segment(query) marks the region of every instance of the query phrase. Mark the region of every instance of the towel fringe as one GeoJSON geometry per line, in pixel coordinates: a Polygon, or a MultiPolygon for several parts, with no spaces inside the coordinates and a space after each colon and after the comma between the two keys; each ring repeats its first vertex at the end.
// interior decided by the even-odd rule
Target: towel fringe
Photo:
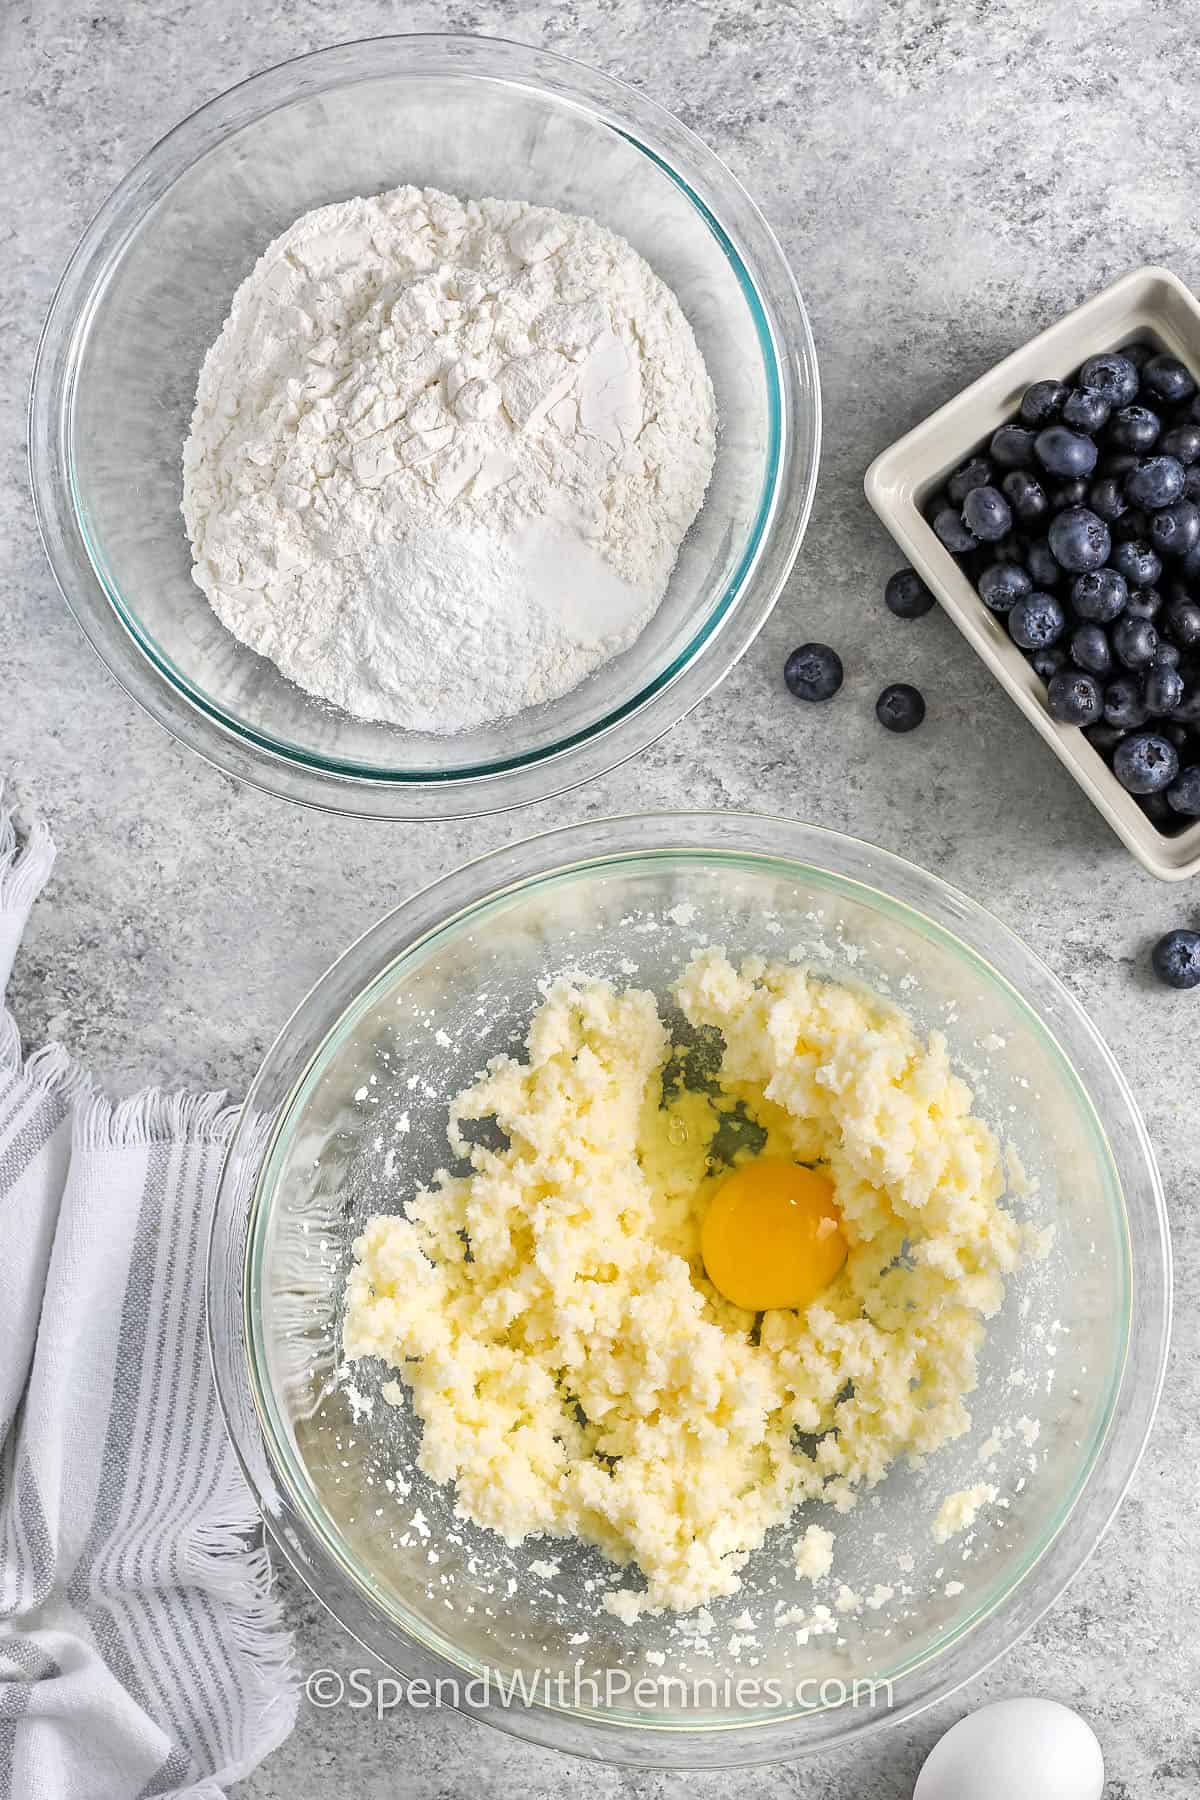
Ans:
{"type": "Polygon", "coordinates": [[[273,1589],[269,1550],[262,1538],[263,1522],[249,1497],[231,1452],[212,1504],[217,1515],[192,1526],[181,1560],[184,1578],[222,1601],[230,1610],[225,1626],[240,1663],[239,1673],[248,1704],[243,1741],[248,1748],[245,1758],[215,1773],[222,1786],[244,1778],[287,1738],[294,1727],[299,1705],[300,1680],[292,1638],[284,1623],[283,1609],[273,1589]]]}
{"type": "Polygon", "coordinates": [[[12,1015],[5,1011],[0,1014],[0,1075],[18,1076],[30,1086],[30,1099],[57,1097],[69,1106],[88,1100],[94,1092],[94,1080],[89,1068],[76,1062],[61,1043],[51,1042],[30,1055],[22,1062],[22,1044],[19,1029],[12,1015]]]}
{"type": "Polygon", "coordinates": [[[229,1102],[226,1090],[200,1094],[151,1088],[116,1103],[98,1092],[76,1114],[73,1139],[76,1149],[97,1151],[148,1147],[155,1144],[213,1144],[223,1147],[228,1143],[240,1113],[240,1105],[229,1102]]]}
{"type": "Polygon", "coordinates": [[[40,818],[34,818],[23,838],[17,830],[17,807],[3,805],[3,784],[0,780],[0,911],[27,913],[49,877],[55,860],[56,849],[48,827],[40,818]]]}

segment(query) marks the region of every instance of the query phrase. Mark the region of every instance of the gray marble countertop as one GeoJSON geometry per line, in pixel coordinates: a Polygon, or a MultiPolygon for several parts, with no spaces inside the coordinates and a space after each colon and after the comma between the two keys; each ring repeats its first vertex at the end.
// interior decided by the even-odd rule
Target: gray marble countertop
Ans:
{"type": "MultiPolygon", "coordinates": [[[[1143,875],[941,614],[907,627],[881,611],[881,584],[899,559],[865,506],[861,472],[877,450],[1054,316],[1134,264],[1162,261],[1198,287],[1200,41],[1166,0],[683,0],[460,0],[443,8],[362,0],[8,0],[0,26],[0,89],[9,149],[0,168],[0,768],[51,817],[61,856],[18,963],[12,997],[28,1042],[62,1035],[119,1091],[150,1081],[245,1088],[267,1044],[307,985],[364,926],[415,886],[522,831],[629,809],[685,804],[773,810],[850,830],[937,870],[1012,923],[1087,1006],[1133,1083],[1161,1159],[1174,1224],[1180,1306],[1163,1410],[1132,1494],[1086,1571],[1026,1642],[964,1695],[850,1754],[688,1783],[714,1800],[743,1793],[902,1800],[939,1731],[980,1700],[1035,1690],[1079,1706],[1096,1726],[1109,1764],[1108,1800],[1180,1800],[1200,1789],[1200,1489],[1197,1473],[1200,1264],[1198,1056],[1200,999],[1156,989],[1146,975],[1147,944],[1170,925],[1200,921],[1200,885],[1170,888],[1143,875]],[[813,317],[826,401],[825,447],[815,513],[794,574],[762,637],[720,690],[631,768],[525,815],[449,825],[383,826],[314,816],[235,785],[168,740],[105,676],[58,598],[40,550],[27,488],[23,410],[36,337],[56,278],[88,216],[151,143],[195,106],[252,71],[339,38],[448,27],[544,43],[643,85],[712,143],[762,204],[792,261],[813,317]],[[779,679],[785,651],[812,636],[842,647],[847,687],[835,707],[800,708],[779,679]],[[873,696],[888,679],[915,680],[930,699],[928,723],[910,739],[885,738],[872,717],[873,696]]],[[[682,1794],[680,1780],[573,1764],[448,1714],[319,1712],[304,1704],[295,1736],[235,1790],[239,1800],[487,1794],[498,1800],[682,1794]]],[[[303,1668],[361,1661],[302,1591],[287,1595],[303,1668]]]]}

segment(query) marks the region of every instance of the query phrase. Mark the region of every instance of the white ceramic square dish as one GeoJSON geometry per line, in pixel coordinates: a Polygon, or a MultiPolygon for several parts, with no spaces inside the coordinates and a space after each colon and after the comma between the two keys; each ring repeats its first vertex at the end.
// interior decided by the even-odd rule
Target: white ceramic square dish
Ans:
{"type": "Polygon", "coordinates": [[[1179,880],[1200,872],[1200,820],[1172,837],[1158,831],[1078,728],[1056,724],[1045,708],[1043,683],[1008,635],[1002,621],[983,604],[966,573],[939,541],[923,515],[923,504],[953,470],[1017,412],[1024,389],[1041,378],[1065,378],[1090,356],[1142,340],[1177,355],[1195,373],[1200,372],[1200,302],[1173,273],[1152,265],[1129,273],[1015,351],[877,457],[865,474],[866,497],[915,570],[1132,853],[1150,873],[1163,880],[1179,880]]]}

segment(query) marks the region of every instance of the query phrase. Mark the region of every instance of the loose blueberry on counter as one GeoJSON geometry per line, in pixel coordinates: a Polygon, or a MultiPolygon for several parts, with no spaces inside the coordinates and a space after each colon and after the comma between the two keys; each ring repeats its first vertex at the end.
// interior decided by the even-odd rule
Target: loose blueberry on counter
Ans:
{"type": "Polygon", "coordinates": [[[1030,467],[1034,461],[1035,432],[1022,426],[1009,424],[1002,426],[994,433],[989,446],[990,455],[994,463],[1007,470],[1030,467]]]}
{"type": "MultiPolygon", "coordinates": [[[[1001,480],[1001,488],[1009,502],[1016,520],[1024,526],[1034,525],[1045,518],[1049,510],[1049,504],[1044,488],[1037,478],[1024,469],[1012,469],[1001,480]]],[[[1123,506],[1128,504],[1124,499],[1122,487],[1121,496],[1123,506]]]]}
{"type": "Polygon", "coordinates": [[[978,548],[978,540],[963,522],[959,513],[947,506],[938,511],[932,518],[932,527],[941,542],[953,555],[964,555],[978,548]]]}
{"type": "Polygon", "coordinates": [[[1073,609],[1081,618],[1103,624],[1108,623],[1117,618],[1125,608],[1129,597],[1128,585],[1124,577],[1111,566],[1080,574],[1072,585],[1071,598],[1073,609]]]}
{"type": "Polygon", "coordinates": [[[1135,361],[1126,353],[1114,352],[1094,356],[1083,364],[1078,377],[1079,385],[1099,392],[1115,407],[1127,406],[1135,399],[1139,388],[1139,373],[1135,361]]]}
{"type": "Polygon", "coordinates": [[[1151,731],[1140,731],[1124,739],[1114,753],[1113,768],[1117,778],[1128,791],[1134,794],[1149,794],[1159,792],[1169,787],[1179,773],[1179,758],[1174,746],[1161,735],[1151,731]]]}
{"type": "Polygon", "coordinates": [[[934,605],[934,597],[922,580],[911,568],[905,568],[892,575],[887,582],[884,595],[886,607],[896,616],[908,620],[919,618],[928,612],[934,605]]]}
{"type": "Polygon", "coordinates": [[[1030,651],[1041,650],[1056,642],[1066,627],[1066,617],[1062,606],[1056,598],[1048,593],[1035,591],[1019,600],[1008,614],[1009,634],[1020,648],[1030,651]]]}
{"type": "Polygon", "coordinates": [[[1200,459],[1200,423],[1189,421],[1175,426],[1164,435],[1159,446],[1162,453],[1174,457],[1188,468],[1200,459]]]}
{"type": "Polygon", "coordinates": [[[880,723],[891,732],[906,733],[918,727],[925,717],[926,709],[924,698],[916,688],[906,683],[895,683],[887,686],[882,690],[876,703],[876,713],[880,723]]]}
{"type": "Polygon", "coordinates": [[[1188,401],[1196,394],[1196,384],[1186,367],[1176,358],[1166,353],[1161,353],[1149,359],[1141,373],[1141,381],[1144,388],[1172,406],[1188,401]]]}
{"type": "Polygon", "coordinates": [[[1162,563],[1156,552],[1145,542],[1136,539],[1117,544],[1111,552],[1109,566],[1123,577],[1130,588],[1150,588],[1155,586],[1162,573],[1162,563]]]}
{"type": "Polygon", "coordinates": [[[1013,522],[1011,509],[1007,500],[998,488],[989,485],[971,489],[963,502],[962,523],[980,542],[994,543],[1004,538],[1009,532],[1013,522]]]}
{"type": "Polygon", "coordinates": [[[1160,981],[1174,989],[1187,990],[1200,985],[1200,933],[1179,929],[1166,934],[1154,945],[1151,956],[1152,968],[1160,981]]]}
{"type": "Polygon", "coordinates": [[[1094,512],[1111,525],[1129,510],[1129,503],[1124,491],[1123,481],[1114,476],[1106,475],[1093,482],[1088,492],[1088,503],[1094,512]]]}
{"type": "Polygon", "coordinates": [[[1186,817],[1200,817],[1200,765],[1193,765],[1182,770],[1167,790],[1167,801],[1175,812],[1186,817]]]}
{"type": "MultiPolygon", "coordinates": [[[[1097,447],[1091,439],[1060,425],[1052,425],[1037,434],[1034,447],[1038,461],[1050,474],[1066,479],[1088,476],[1095,468],[1098,458],[1097,447]]],[[[1004,430],[1012,430],[1017,428],[1002,428],[992,439],[993,455],[996,455],[996,441],[1004,430]]]]}
{"type": "Polygon", "coordinates": [[[957,468],[947,482],[947,494],[950,501],[960,507],[971,489],[992,484],[995,478],[993,467],[986,457],[977,455],[968,459],[957,468]]]}
{"type": "Polygon", "coordinates": [[[1076,388],[1069,393],[1060,410],[1062,421],[1073,429],[1092,435],[1100,431],[1109,420],[1111,409],[1110,401],[1096,389],[1076,388]]]}
{"type": "Polygon", "coordinates": [[[1051,551],[1047,540],[1039,539],[1031,542],[1026,549],[1025,564],[1033,582],[1040,589],[1047,589],[1058,585],[1062,578],[1062,571],[1051,551]]]}
{"type": "Polygon", "coordinates": [[[1113,664],[1112,652],[1108,636],[1101,624],[1089,623],[1077,627],[1070,638],[1070,654],[1074,663],[1087,672],[1098,677],[1107,677],[1111,671],[1113,664]]]}
{"type": "Polygon", "coordinates": [[[1176,458],[1164,454],[1142,459],[1126,477],[1125,486],[1127,496],[1136,505],[1155,510],[1168,506],[1182,497],[1186,481],[1186,470],[1176,458]]]}
{"type": "Polygon", "coordinates": [[[1071,391],[1066,383],[1056,380],[1043,380],[1034,383],[1026,390],[1019,409],[1021,421],[1027,426],[1039,428],[1059,417],[1071,391]]]}
{"type": "Polygon", "coordinates": [[[786,685],[796,698],[811,702],[826,701],[840,689],[844,678],[843,664],[837,653],[830,646],[819,643],[808,643],[794,650],[787,659],[784,672],[786,685]]]}
{"type": "Polygon", "coordinates": [[[1149,521],[1149,540],[1157,552],[1162,556],[1184,557],[1200,543],[1200,510],[1195,503],[1183,498],[1154,513],[1149,521]]]}
{"type": "Polygon", "coordinates": [[[1007,613],[1014,604],[1032,591],[1032,579],[1028,572],[1017,563],[999,561],[983,569],[977,584],[979,594],[988,608],[997,613],[1007,613]]]}
{"type": "Polygon", "coordinates": [[[1100,723],[1103,711],[1103,703],[1100,685],[1092,674],[1068,666],[1056,673],[1047,684],[1047,707],[1052,717],[1063,725],[1084,726],[1100,723]]]}
{"type": "Polygon", "coordinates": [[[1108,441],[1123,451],[1143,455],[1155,446],[1162,429],[1162,423],[1158,414],[1143,405],[1130,405],[1113,414],[1108,431],[1108,441]]]}
{"type": "Polygon", "coordinates": [[[1074,506],[1058,514],[1051,522],[1048,534],[1048,542],[1051,553],[1062,568],[1074,574],[1100,569],[1108,560],[1112,549],[1109,530],[1104,521],[1082,506],[1074,506]]]}
{"type": "Polygon", "coordinates": [[[1114,624],[1111,636],[1112,646],[1117,659],[1127,670],[1137,671],[1147,667],[1152,663],[1159,643],[1158,635],[1152,622],[1147,619],[1126,615],[1114,624]]]}
{"type": "Polygon", "coordinates": [[[1124,733],[1145,724],[1149,716],[1143,700],[1141,684],[1126,675],[1107,683],[1104,693],[1104,716],[1106,723],[1124,733]]]}
{"type": "Polygon", "coordinates": [[[1144,702],[1151,714],[1159,718],[1172,712],[1182,699],[1185,691],[1183,679],[1176,668],[1165,662],[1156,658],[1149,667],[1144,678],[1143,691],[1144,702]]]}

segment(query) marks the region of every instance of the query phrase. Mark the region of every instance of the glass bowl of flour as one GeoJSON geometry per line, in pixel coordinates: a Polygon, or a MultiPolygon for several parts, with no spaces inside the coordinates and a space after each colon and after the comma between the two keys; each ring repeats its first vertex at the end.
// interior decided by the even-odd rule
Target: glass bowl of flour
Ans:
{"type": "MultiPolygon", "coordinates": [[[[1147,1135],[1125,1081],[1086,1015],[1045,966],[983,908],[902,860],[842,836],[789,822],[726,813],[595,821],[507,847],[443,879],[384,918],[327,973],[285,1028],[253,1084],[226,1162],[209,1259],[209,1321],[219,1388],[235,1444],[283,1554],[336,1617],[378,1657],[464,1711],[541,1743],[619,1762],[688,1769],[798,1757],[910,1716],[985,1668],[1036,1621],[1095,1547],[1137,1465],[1162,1383],[1170,1316],[1170,1256],[1163,1196],[1147,1135]],[[454,1107],[492,1057],[511,1057],[537,1076],[548,1151],[559,1156],[564,1089],[546,1081],[547,1057],[571,1043],[544,1013],[556,977],[642,997],[685,1047],[691,999],[679,977],[719,947],[731,964],[787,965],[835,1002],[861,994],[943,1051],[987,1143],[1003,1150],[1005,1223],[1036,1243],[989,1302],[973,1369],[952,1350],[918,1412],[951,1408],[922,1454],[886,1456],[847,1510],[832,1485],[760,1531],[722,1593],[674,1595],[656,1611],[638,1569],[542,1512],[510,1446],[538,1436],[474,1341],[436,1357],[422,1396],[389,1358],[346,1359],[356,1260],[372,1219],[411,1217],[440,1169],[463,1175],[452,1121],[508,1162],[486,1107],[454,1107]],[[528,1534],[518,1544],[478,1521],[493,1500],[522,1514],[528,1534]],[[445,1479],[446,1424],[462,1432],[459,1485],[445,1479]]],[[[606,1395],[682,1390],[692,1338],[665,1300],[677,1271],[655,1264],[616,1339],[634,1374],[606,1395]]],[[[514,1202],[509,1214],[516,1274],[502,1313],[483,1279],[465,1323],[504,1330],[507,1352],[532,1351],[549,1240],[532,1238],[514,1202]]],[[[705,1455],[685,1516],[732,1521],[756,1485],[705,1455]]],[[[565,1337],[592,1301],[620,1285],[624,1248],[616,1231],[606,1286],[592,1287],[580,1236],[570,1239],[581,1291],[558,1316],[565,1337]]],[[[683,1114],[648,1117],[649,1166],[665,1172],[684,1148],[683,1114]]],[[[883,1423],[870,1373],[861,1371],[839,1441],[883,1423]]],[[[476,1188],[466,1230],[472,1263],[490,1264],[497,1222],[476,1188]]],[[[938,1283],[884,1326],[934,1341],[938,1283]]],[[[845,1012],[836,1092],[849,1094],[868,1058],[845,1012]]],[[[796,1059],[817,1038],[799,1010],[770,1038],[796,1059]]],[[[970,1251],[956,1258],[955,1319],[985,1265],[970,1251]]],[[[396,1262],[405,1304],[447,1272],[396,1262]]],[[[953,1088],[918,1075],[928,1119],[946,1119],[953,1088]]],[[[655,1407],[663,1473],[679,1446],[666,1398],[655,1407]]],[[[910,1141],[892,1089],[877,1114],[893,1147],[910,1141]]],[[[780,1313],[740,1336],[775,1355],[780,1313]]],[[[665,1490],[648,1476],[636,1528],[650,1526],[665,1490]]],[[[919,1230],[887,1267],[923,1267],[919,1230]]],[[[585,1216],[594,1216],[604,1175],[591,1157],[585,1216]]],[[[587,1416],[600,1414],[584,1373],[570,1390],[587,1416]]],[[[620,1149],[622,1124],[606,1115],[593,1140],[620,1149]]],[[[636,1010],[614,1043],[637,1046],[636,1010]]],[[[592,1339],[589,1367],[610,1367],[592,1339]]],[[[711,1432],[731,1416],[713,1403],[711,1432]]],[[[739,1353],[728,1340],[715,1374],[739,1353]]],[[[754,1412],[749,1373],[740,1403],[754,1412]]]]}
{"type": "Polygon", "coordinates": [[[820,403],[813,340],[797,288],[775,238],[737,181],[696,137],[641,93],[550,54],[500,41],[435,36],[386,38],[322,51],[256,77],[195,113],[156,147],[96,216],[64,276],[47,321],[35,379],[30,452],[42,536],[62,592],[90,640],[124,687],[171,732],[229,773],[305,804],[381,817],[457,816],[502,809],[569,788],[636,754],[701,698],[744,652],[773,606],[804,533],[817,475],[820,403]]]}

